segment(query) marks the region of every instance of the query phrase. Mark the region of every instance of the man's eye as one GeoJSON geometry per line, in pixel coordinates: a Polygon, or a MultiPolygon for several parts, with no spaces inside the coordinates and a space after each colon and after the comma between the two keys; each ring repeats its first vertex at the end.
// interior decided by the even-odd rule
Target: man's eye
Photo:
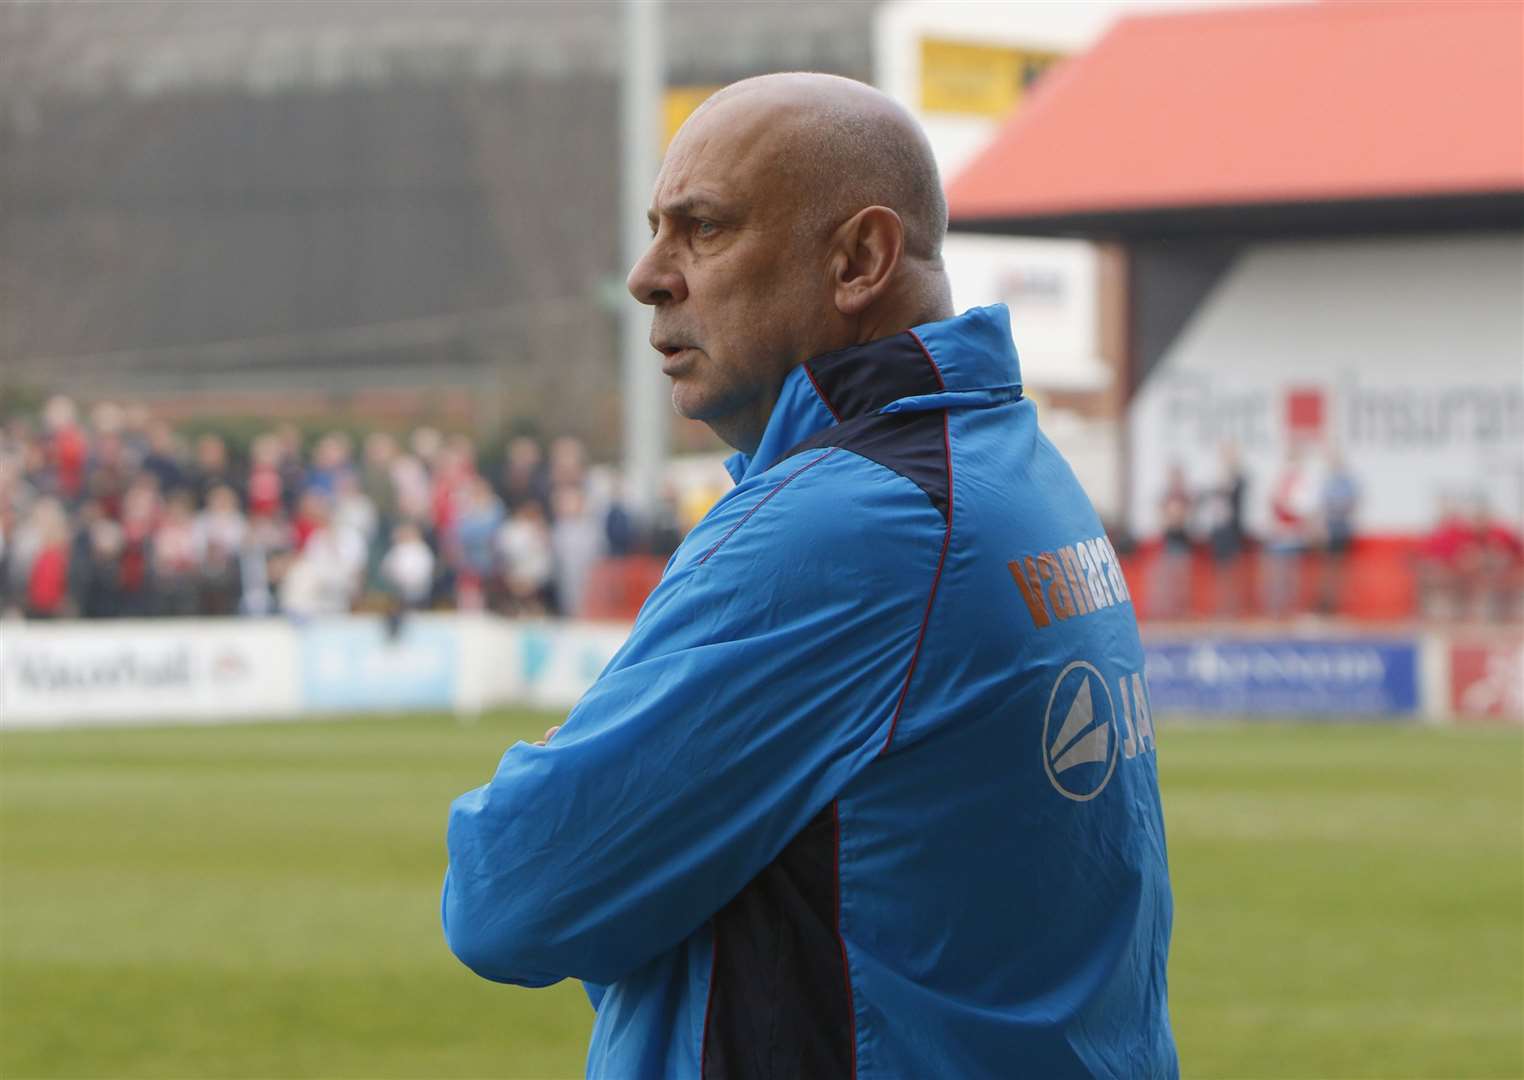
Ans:
{"type": "Polygon", "coordinates": [[[694,231],[695,235],[702,237],[712,236],[717,231],[718,227],[712,222],[700,220],[695,222],[694,227],[694,231]]]}

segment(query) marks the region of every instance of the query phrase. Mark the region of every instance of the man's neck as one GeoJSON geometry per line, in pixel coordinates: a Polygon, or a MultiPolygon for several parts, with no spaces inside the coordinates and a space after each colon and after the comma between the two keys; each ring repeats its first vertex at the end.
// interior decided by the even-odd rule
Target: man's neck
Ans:
{"type": "Polygon", "coordinates": [[[735,412],[705,420],[706,425],[725,443],[734,449],[748,455],[754,454],[777,402],[783,384],[781,379],[779,385],[735,412]]]}
{"type": "MultiPolygon", "coordinates": [[[[855,331],[839,348],[863,344],[900,333],[919,325],[951,318],[954,314],[946,275],[939,270],[932,276],[921,279],[906,279],[900,287],[860,316],[855,331]]],[[[781,390],[781,379],[779,386],[744,410],[705,422],[718,437],[728,445],[745,454],[755,453],[781,390]]],[[[803,357],[802,362],[814,357],[803,357]]]]}
{"type": "Polygon", "coordinates": [[[949,286],[945,274],[940,269],[923,275],[906,275],[896,288],[860,316],[855,344],[861,344],[900,333],[915,326],[950,318],[954,315],[949,286]]]}

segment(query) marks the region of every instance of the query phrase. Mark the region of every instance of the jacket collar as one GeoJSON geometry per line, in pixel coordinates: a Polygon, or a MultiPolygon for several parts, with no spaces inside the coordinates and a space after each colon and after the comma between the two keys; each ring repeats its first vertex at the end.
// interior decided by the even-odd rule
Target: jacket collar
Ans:
{"type": "Polygon", "coordinates": [[[895,335],[828,353],[804,362],[788,373],[755,454],[735,454],[724,463],[736,483],[769,469],[794,446],[830,426],[880,412],[915,411],[996,403],[1020,397],[1021,381],[1018,358],[1012,338],[1007,307],[1001,304],[972,309],[951,319],[921,325],[895,335]]]}

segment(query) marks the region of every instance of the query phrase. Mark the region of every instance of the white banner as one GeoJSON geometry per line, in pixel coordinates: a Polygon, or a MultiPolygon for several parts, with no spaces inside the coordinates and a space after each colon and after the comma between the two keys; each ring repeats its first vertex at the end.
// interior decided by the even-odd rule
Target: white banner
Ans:
{"type": "Polygon", "coordinates": [[[296,639],[289,625],[276,620],[196,620],[164,619],[56,623],[0,622],[0,725],[5,728],[46,727],[108,722],[213,722],[260,717],[294,716],[300,709],[296,639]]]}
{"type": "Polygon", "coordinates": [[[276,619],[89,621],[44,623],[0,622],[0,726],[7,729],[113,724],[184,722],[213,723],[253,719],[443,709],[469,714],[504,705],[567,710],[580,699],[628,636],[629,626],[611,623],[508,619],[487,614],[439,614],[411,618],[394,641],[376,616],[353,616],[300,625],[276,619]]]}

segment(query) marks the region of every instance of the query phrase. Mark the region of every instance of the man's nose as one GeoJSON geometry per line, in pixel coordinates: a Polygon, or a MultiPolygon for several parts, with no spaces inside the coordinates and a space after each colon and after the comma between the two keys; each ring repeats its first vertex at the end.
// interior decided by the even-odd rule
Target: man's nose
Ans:
{"type": "Polygon", "coordinates": [[[681,273],[664,258],[657,244],[653,243],[636,263],[629,273],[626,284],[631,294],[643,304],[653,305],[685,299],[687,295],[686,283],[681,273]]]}

